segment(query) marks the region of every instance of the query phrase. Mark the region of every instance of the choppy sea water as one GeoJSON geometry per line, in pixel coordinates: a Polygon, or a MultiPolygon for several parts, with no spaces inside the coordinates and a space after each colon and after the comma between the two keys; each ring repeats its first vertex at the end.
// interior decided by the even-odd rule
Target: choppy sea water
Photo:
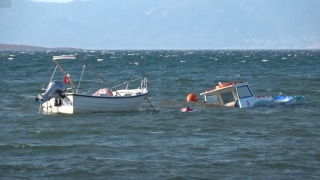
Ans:
{"type": "MultiPolygon", "coordinates": [[[[0,83],[1,87],[0,112],[0,179],[18,179],[22,178],[39,179],[318,179],[320,175],[320,76],[320,50],[235,50],[189,51],[115,51],[59,52],[0,52],[0,83]],[[111,84],[115,86],[129,80],[146,77],[148,79],[149,99],[157,111],[153,111],[147,102],[140,112],[113,112],[69,115],[47,115],[38,113],[38,105],[34,103],[36,95],[42,93],[41,88],[46,87],[54,69],[52,55],[75,54],[86,62],[111,84]],[[280,93],[290,95],[300,95],[304,97],[304,102],[288,104],[270,104],[258,107],[242,109],[219,107],[206,107],[200,103],[204,100],[199,96],[199,103],[191,104],[195,111],[190,113],[183,113],[179,110],[187,105],[186,96],[192,92],[198,95],[207,89],[215,87],[219,81],[223,82],[234,81],[249,82],[255,94],[268,94],[274,96],[280,93]]],[[[100,80],[85,70],[82,85],[88,87],[82,92],[91,92],[100,88],[100,80]]],[[[81,69],[70,63],[72,79],[80,77],[81,69]]]]}

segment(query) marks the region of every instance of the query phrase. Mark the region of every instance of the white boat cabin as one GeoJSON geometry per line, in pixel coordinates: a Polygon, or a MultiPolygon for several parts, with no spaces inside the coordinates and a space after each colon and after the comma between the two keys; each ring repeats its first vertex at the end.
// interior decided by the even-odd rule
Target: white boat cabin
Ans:
{"type": "Polygon", "coordinates": [[[207,90],[206,92],[199,94],[204,97],[204,103],[211,104],[216,104],[229,107],[234,107],[245,108],[253,106],[258,102],[263,101],[272,101],[272,97],[267,95],[259,96],[255,96],[248,83],[249,82],[236,82],[220,83],[219,81],[219,85],[218,85],[213,89],[207,90]]]}

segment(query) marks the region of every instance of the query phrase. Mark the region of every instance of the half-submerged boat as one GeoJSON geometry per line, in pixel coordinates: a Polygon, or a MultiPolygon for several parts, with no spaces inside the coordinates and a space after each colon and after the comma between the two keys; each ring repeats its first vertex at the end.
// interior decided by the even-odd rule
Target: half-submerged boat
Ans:
{"type": "Polygon", "coordinates": [[[126,82],[126,89],[116,90],[108,85],[108,83],[87,64],[73,55],[63,55],[61,56],[53,56],[53,61],[56,65],[48,86],[43,94],[36,96],[36,102],[40,103],[39,111],[46,113],[64,113],[68,114],[92,112],[121,111],[139,111],[148,94],[147,83],[147,78],[141,79],[141,85],[136,89],[128,89],[129,82],[126,82]],[[101,88],[92,94],[79,92],[80,85],[83,73],[86,68],[90,69],[91,72],[105,83],[110,88],[101,88]],[[83,68],[77,88],[74,84],[69,75],[60,65],[59,62],[64,60],[68,61],[73,60],[83,65],[83,68]],[[64,77],[63,81],[53,80],[57,67],[60,70],[64,77]]]}
{"type": "Polygon", "coordinates": [[[250,87],[248,82],[231,82],[223,83],[219,82],[219,83],[214,89],[206,90],[207,91],[202,93],[199,95],[204,96],[204,103],[211,104],[217,104],[222,106],[233,107],[245,108],[254,106],[258,103],[261,103],[269,101],[273,101],[272,97],[268,95],[265,95],[255,96],[251,88],[250,87]]]}

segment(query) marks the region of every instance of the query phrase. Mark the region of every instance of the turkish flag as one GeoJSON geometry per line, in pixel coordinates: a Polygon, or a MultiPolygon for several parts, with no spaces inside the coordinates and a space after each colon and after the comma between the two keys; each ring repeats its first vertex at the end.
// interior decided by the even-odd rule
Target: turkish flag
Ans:
{"type": "Polygon", "coordinates": [[[69,84],[70,82],[70,80],[68,76],[66,76],[65,78],[64,76],[64,80],[63,78],[64,83],[69,84]]]}

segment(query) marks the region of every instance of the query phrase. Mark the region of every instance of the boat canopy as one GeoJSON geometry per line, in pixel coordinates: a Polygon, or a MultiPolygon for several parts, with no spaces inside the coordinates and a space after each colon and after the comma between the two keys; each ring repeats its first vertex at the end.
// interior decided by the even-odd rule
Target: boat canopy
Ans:
{"type": "Polygon", "coordinates": [[[75,60],[76,59],[75,55],[62,55],[60,56],[53,56],[53,61],[60,60],[75,60]]]}

